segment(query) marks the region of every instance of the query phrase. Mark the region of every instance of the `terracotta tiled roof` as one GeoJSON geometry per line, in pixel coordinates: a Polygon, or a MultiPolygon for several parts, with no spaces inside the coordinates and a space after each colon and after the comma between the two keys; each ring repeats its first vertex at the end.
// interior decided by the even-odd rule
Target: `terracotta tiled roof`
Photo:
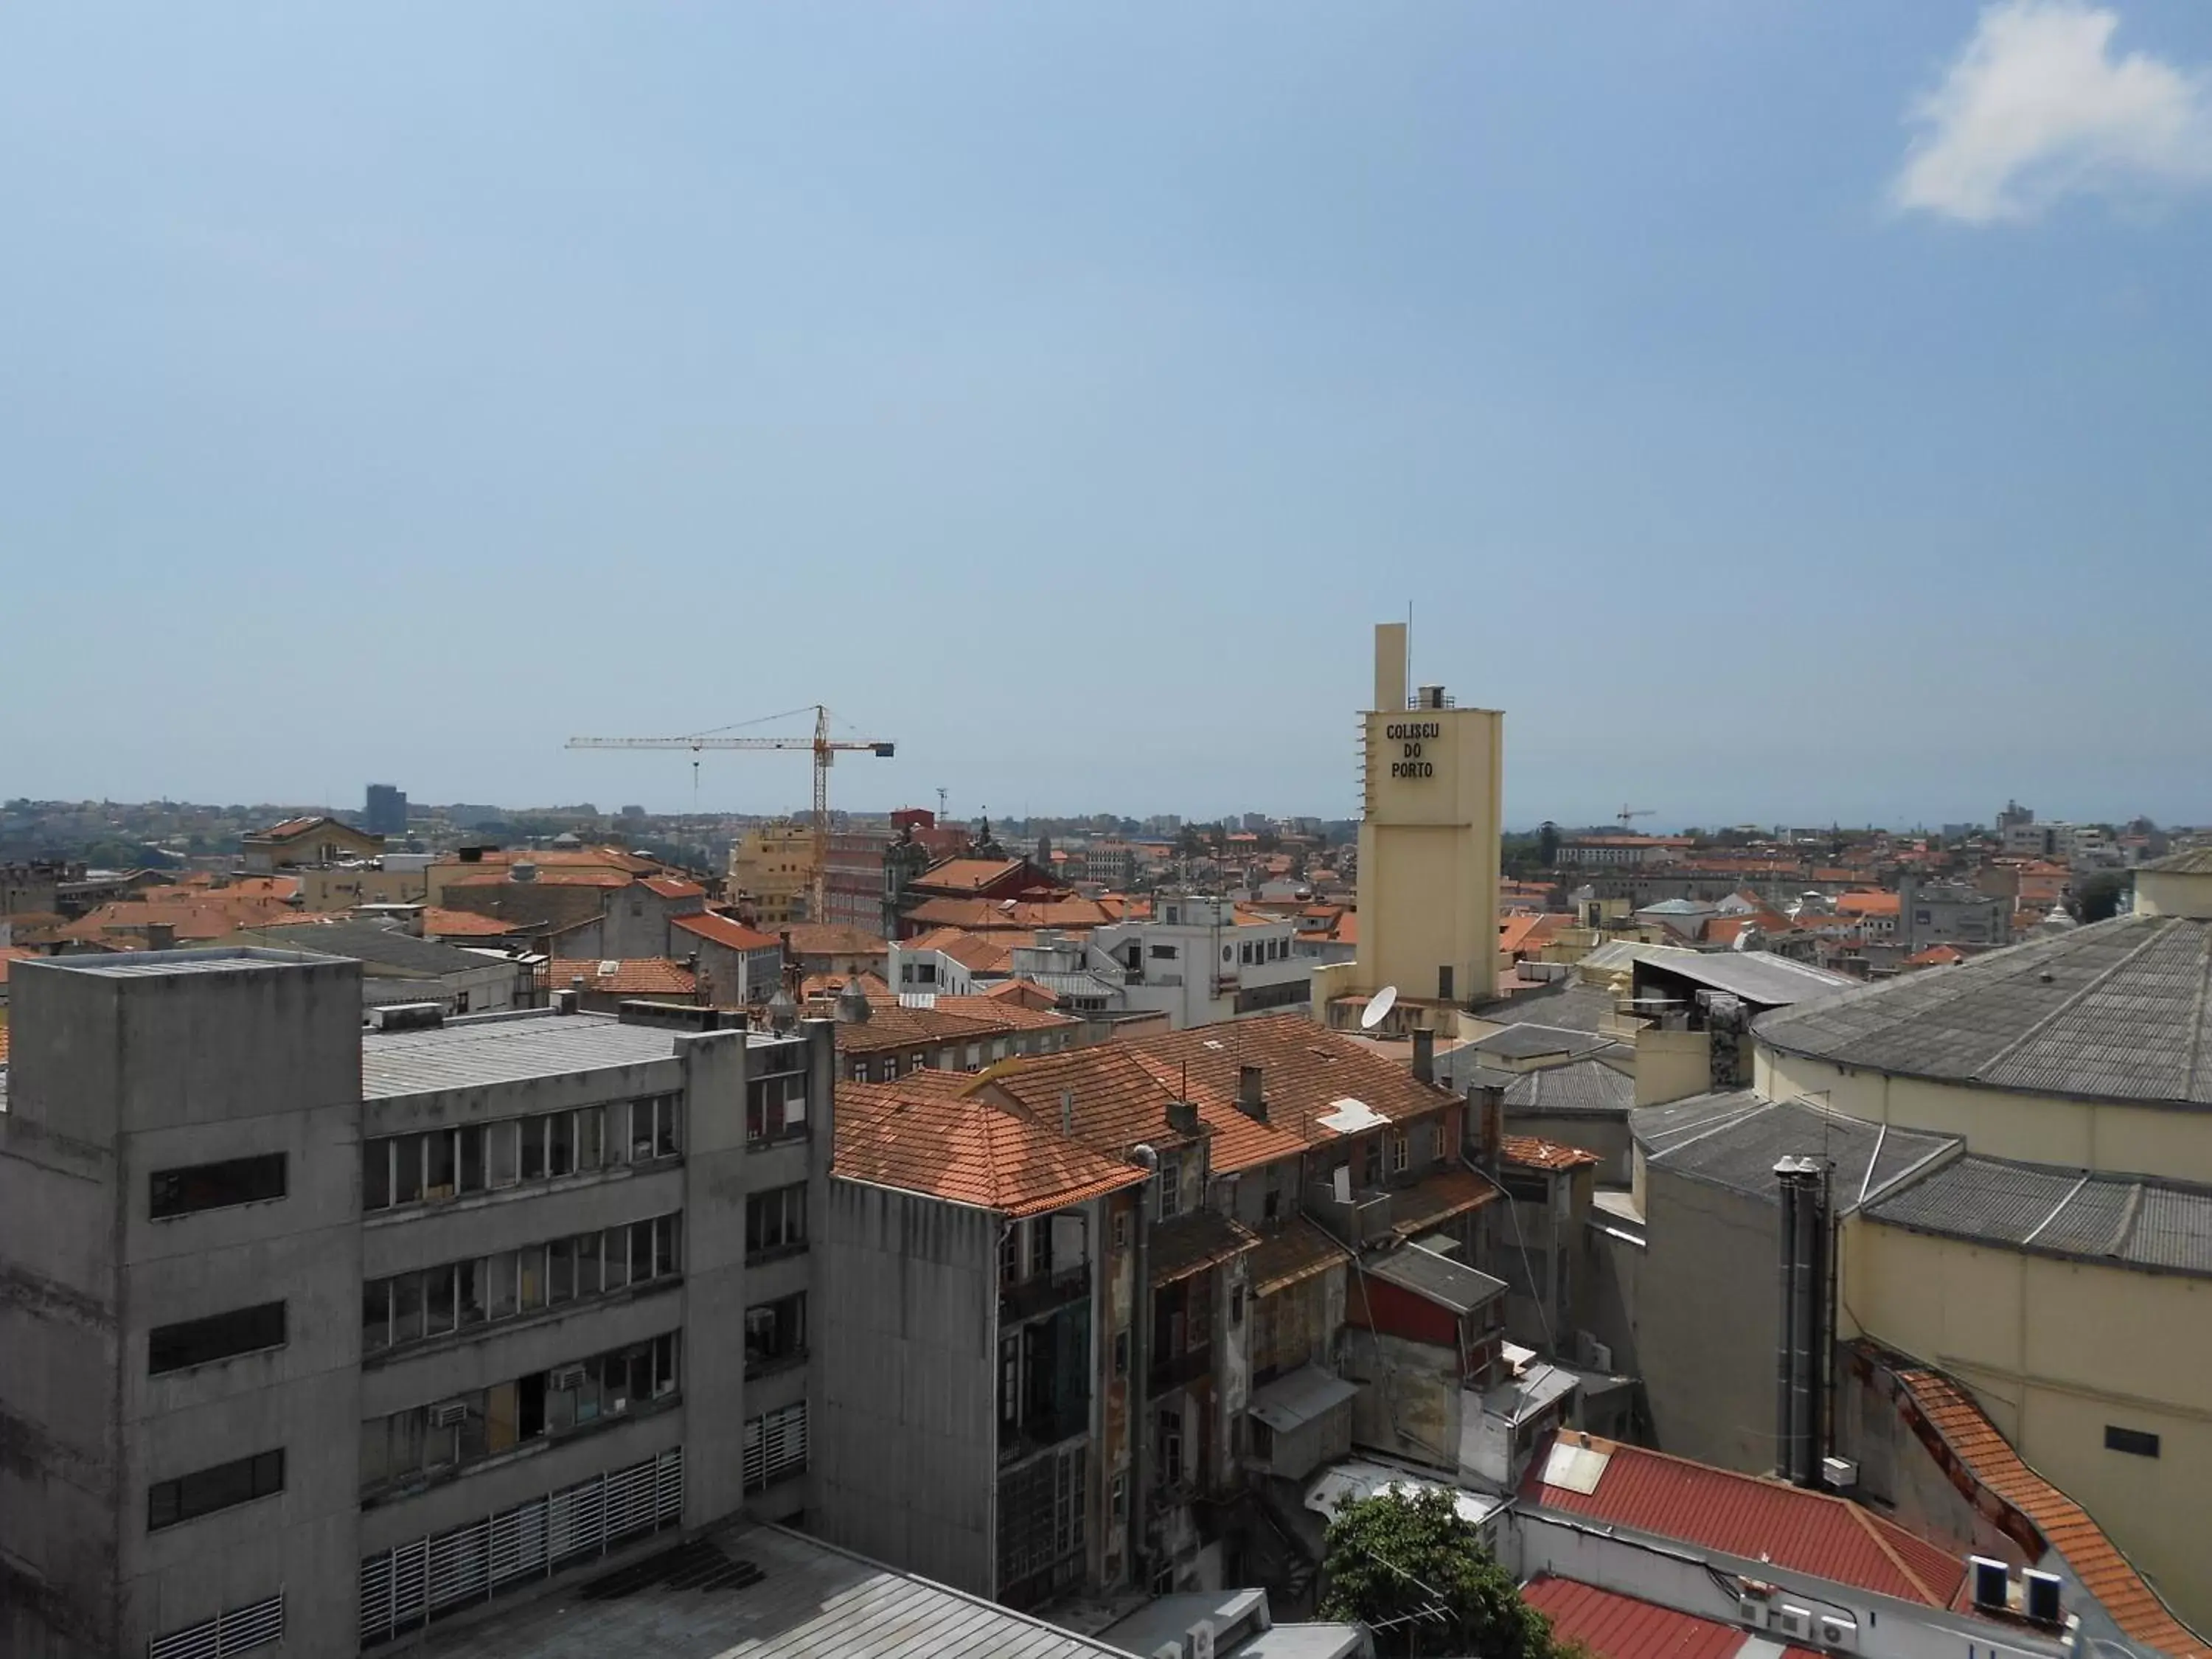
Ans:
{"type": "Polygon", "coordinates": [[[1497,1190],[1480,1175],[1464,1166],[1443,1169],[1391,1195],[1392,1230],[1407,1239],[1427,1231],[1445,1221],[1485,1205],[1498,1197],[1497,1190]]]}
{"type": "Polygon", "coordinates": [[[934,1005],[939,1012],[1000,1024],[1014,1030],[1073,1030],[1081,1026],[1080,1019],[1051,1010],[1035,1009],[1019,1001],[978,995],[939,995],[934,1005]]]}
{"type": "Polygon", "coordinates": [[[1500,921],[1499,950],[1509,954],[1533,947],[1530,942],[1547,919],[1540,914],[1510,915],[1500,921]]]}
{"type": "Polygon", "coordinates": [[[1051,1211],[1139,1184],[1148,1177],[1140,1168],[1105,1158],[1046,1127],[975,1100],[947,1092],[925,1073],[884,1086],[839,1083],[836,1117],[835,1173],[1018,1217],[1051,1211]]]}
{"type": "Polygon", "coordinates": [[[1521,1590],[1523,1601],[1550,1619],[1555,1637],[1580,1644],[1598,1659],[1730,1659],[1750,1638],[1745,1628],[1715,1621],[1572,1580],[1544,1576],[1533,1580],[1521,1590]]]}
{"type": "Polygon", "coordinates": [[[1152,1285],[1156,1288],[1191,1276],[1257,1248],[1259,1237],[1236,1221],[1211,1210],[1200,1209],[1179,1215],[1152,1228],[1149,1242],[1149,1273],[1152,1285]]]}
{"type": "Polygon", "coordinates": [[[749,927],[730,917],[711,912],[670,918],[671,927],[734,951],[747,951],[779,948],[779,938],[749,927]]]}
{"type": "Polygon", "coordinates": [[[988,1012],[957,1014],[939,1009],[906,1006],[890,996],[887,990],[871,995],[872,1018],[864,1024],[838,1024],[836,1045],[841,1053],[863,1054],[983,1042],[1025,1029],[1006,1015],[1026,1015],[1029,1012],[976,999],[967,1000],[988,1012]]]}
{"type": "Polygon", "coordinates": [[[1372,1051],[1348,1035],[1328,1030],[1303,1013],[1290,1013],[1164,1033],[1139,1039],[1131,1046],[1165,1063],[1223,1101],[1235,1100],[1241,1066],[1260,1066],[1271,1125],[1315,1146],[1335,1141],[1337,1132],[1316,1121],[1346,1098],[1353,1099],[1394,1123],[1434,1113],[1451,1105],[1455,1098],[1449,1091],[1417,1081],[1406,1066],[1372,1051]]]}
{"type": "Polygon", "coordinates": [[[1905,958],[1905,965],[1920,967],[1956,964],[1966,959],[1966,953],[1948,944],[1937,944],[1905,958]]]}
{"type": "Polygon", "coordinates": [[[349,828],[325,815],[305,815],[283,820],[258,833],[257,839],[275,841],[295,838],[328,823],[341,828],[349,828]]]}
{"type": "Polygon", "coordinates": [[[422,913],[422,923],[423,937],[442,939],[465,937],[504,937],[517,931],[517,924],[471,912],[427,906],[422,913]]]}
{"type": "Polygon", "coordinates": [[[1536,1458],[1522,1486],[1523,1496],[1544,1505],[1753,1560],[1769,1559],[1778,1565],[1930,1607],[1948,1607],[1965,1577],[1964,1560],[1841,1498],[1568,1431],[1558,1439],[1608,1454],[1602,1473],[1588,1494],[1544,1482],[1547,1457],[1536,1458]]]}
{"type": "Polygon", "coordinates": [[[941,890],[955,894],[974,893],[1021,873],[1024,862],[1022,859],[990,860],[955,857],[932,866],[914,879],[913,886],[927,890],[941,890]]]}
{"type": "Polygon", "coordinates": [[[2078,1504],[2029,1468],[1965,1392],[1939,1373],[1906,1369],[1897,1375],[1916,1407],[1978,1485],[2027,1516],[2127,1637],[2177,1657],[2204,1654],[2206,1643],[2179,1621],[2106,1534],[2078,1504]]]}
{"type": "Polygon", "coordinates": [[[507,868],[482,869],[446,879],[445,889],[540,885],[544,886],[589,887],[613,890],[629,887],[635,878],[629,873],[616,869],[581,867],[561,868],[540,868],[531,882],[517,883],[507,868]]]}
{"type": "Polygon", "coordinates": [[[1296,1215],[1277,1232],[1264,1237],[1248,1261],[1247,1269],[1254,1296],[1265,1296],[1304,1281],[1352,1260],[1352,1253],[1308,1218],[1296,1215]]]}
{"type": "Polygon", "coordinates": [[[942,927],[905,942],[900,947],[904,951],[939,951],[952,958],[974,973],[1002,974],[1010,971],[1012,958],[1010,945],[957,927],[942,927]]]}
{"type": "Polygon", "coordinates": [[[571,988],[574,981],[580,978],[586,992],[636,996],[692,996],[696,991],[696,977],[683,965],[665,958],[594,959],[556,958],[548,964],[548,986],[554,990],[571,988]]]}
{"type": "Polygon", "coordinates": [[[994,1002],[1018,1003],[1024,1006],[1050,1009],[1056,1005],[1057,998],[1051,991],[1030,980],[1015,977],[992,986],[978,994],[994,1002]]]}
{"type": "Polygon", "coordinates": [[[908,921],[921,927],[951,927],[982,933],[1013,929],[1032,931],[1039,927],[1089,930],[1121,919],[1122,907],[1106,899],[1000,900],[973,898],[934,897],[923,900],[907,913],[908,921]]]}
{"type": "MultiPolygon", "coordinates": [[[[1260,1123],[1232,1103],[1218,1098],[1211,1090],[1193,1088],[1202,1121],[1212,1130],[1208,1162],[1214,1173],[1231,1174],[1303,1155],[1304,1144],[1298,1137],[1273,1125],[1260,1123]]],[[[1171,1096],[1179,1091],[1178,1081],[1164,1065],[1148,1059],[1146,1062],[1171,1096]]]]}
{"type": "Polygon", "coordinates": [[[244,927],[271,925],[297,916],[289,903],[270,896],[232,898],[223,892],[196,893],[166,901],[121,900],[104,904],[58,931],[63,939],[88,943],[128,944],[142,940],[149,926],[169,926],[177,940],[204,940],[221,938],[244,927]]]}
{"type": "Polygon", "coordinates": [[[1006,1061],[989,1068],[976,1080],[975,1092],[1055,1125],[1061,1121],[1063,1092],[1073,1095],[1073,1128],[1077,1139],[1116,1157],[1139,1142],[1163,1147],[1190,1143],[1195,1137],[1178,1134],[1166,1126],[1166,1107],[1176,1092],[1129,1046],[1116,1042],[1006,1061]]]}
{"type": "Polygon", "coordinates": [[[826,973],[805,975],[801,981],[801,997],[807,1000],[836,997],[849,983],[857,982],[874,1009],[880,1011],[884,1006],[898,1007],[897,1000],[886,980],[872,972],[863,971],[857,973],[826,973]]]}
{"type": "Polygon", "coordinates": [[[1557,1170],[1600,1164],[1602,1160],[1595,1152],[1534,1137],[1506,1135],[1501,1138],[1500,1149],[1506,1162],[1522,1167],[1547,1170],[1557,1170]]]}
{"type": "Polygon", "coordinates": [[[1879,916],[1899,915],[1901,896],[1893,892],[1850,891],[1837,896],[1834,901],[1838,913],[1846,915],[1879,916]]]}
{"type": "Polygon", "coordinates": [[[888,942],[860,928],[829,923],[797,923],[781,931],[789,933],[793,953],[804,956],[885,956],[888,951],[888,942]]]}
{"type": "Polygon", "coordinates": [[[704,896],[705,888],[689,880],[670,876],[646,877],[640,884],[658,896],[671,900],[704,896]]]}

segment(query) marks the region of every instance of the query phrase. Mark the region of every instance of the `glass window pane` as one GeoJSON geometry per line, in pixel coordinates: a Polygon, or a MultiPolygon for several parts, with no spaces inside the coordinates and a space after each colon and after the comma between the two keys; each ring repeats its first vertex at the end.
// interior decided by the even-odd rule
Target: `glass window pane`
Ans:
{"type": "Polygon", "coordinates": [[[656,1130],[656,1150],[659,1156],[672,1156],[680,1150],[680,1138],[678,1127],[677,1100],[673,1096],[659,1097],[656,1130]]]}
{"type": "Polygon", "coordinates": [[[422,1135],[396,1136],[392,1142],[394,1160],[392,1182],[392,1202],[397,1205],[417,1202],[422,1195],[422,1135]]]}
{"type": "Polygon", "coordinates": [[[390,1171],[392,1143],[388,1138],[368,1141],[364,1151],[364,1176],[363,1205],[365,1210],[380,1210],[389,1206],[392,1201],[390,1171]]]}
{"type": "Polygon", "coordinates": [[[655,1277],[672,1274],[677,1270],[677,1232],[676,1218],[670,1216],[657,1218],[654,1224],[654,1253],[653,1271],[655,1277]]]}
{"type": "Polygon", "coordinates": [[[518,1406],[516,1384],[510,1382],[492,1387],[487,1394],[485,1442],[487,1455],[495,1455],[511,1449],[518,1440],[518,1406]]]}
{"type": "Polygon", "coordinates": [[[484,1151],[485,1129],[481,1126],[469,1126],[459,1130],[460,1159],[459,1189],[464,1192],[482,1191],[485,1187],[484,1151]]]}
{"type": "Polygon", "coordinates": [[[533,1247],[518,1252],[519,1298],[520,1310],[526,1313],[538,1310],[544,1306],[545,1288],[543,1249],[533,1247]]]}
{"type": "Polygon", "coordinates": [[[530,1118],[520,1121],[520,1178],[524,1180],[543,1179],[545,1173],[544,1143],[547,1122],[542,1118],[530,1118]]]}
{"type": "Polygon", "coordinates": [[[550,1144],[548,1159],[549,1174],[556,1176],[569,1174],[574,1168],[575,1139],[574,1127],[575,1113],[561,1112],[551,1115],[549,1122],[550,1144]]]}
{"type": "Polygon", "coordinates": [[[459,1460],[465,1465],[482,1461],[488,1455],[487,1393],[483,1390],[477,1390],[462,1397],[468,1413],[459,1430],[459,1460]]]}
{"type": "Polygon", "coordinates": [[[374,1352],[387,1346],[390,1340],[390,1316],[391,1298],[389,1280],[366,1281],[363,1287],[362,1344],[364,1352],[374,1352]]]}
{"type": "Polygon", "coordinates": [[[486,1132],[486,1156],[488,1184],[493,1188],[501,1188],[514,1184],[517,1178],[518,1125],[514,1121],[489,1125],[486,1132]]]}
{"type": "Polygon", "coordinates": [[[576,1291],[580,1297],[595,1297],[601,1292],[600,1234],[592,1233],[580,1236],[574,1241],[575,1253],[576,1291]]]}
{"type": "Polygon", "coordinates": [[[653,1392],[656,1396],[672,1390],[677,1386],[677,1335],[672,1333],[653,1339],[653,1353],[654,1370],[653,1392]]]}
{"type": "Polygon", "coordinates": [[[652,1277],[653,1256],[651,1221],[633,1223],[629,1229],[629,1254],[633,1282],[641,1282],[652,1277]]]}
{"type": "Polygon", "coordinates": [[[391,1281],[392,1291],[392,1340],[395,1344],[417,1340],[423,1334],[422,1277],[417,1273],[400,1274],[391,1281]]]}
{"type": "Polygon", "coordinates": [[[605,1287],[610,1292],[625,1288],[630,1280],[628,1261],[628,1231],[625,1227],[607,1230],[603,1240],[605,1287]]]}
{"type": "Polygon", "coordinates": [[[423,1194],[426,1199],[441,1199],[453,1196],[455,1190],[455,1133],[448,1129],[428,1133],[424,1137],[427,1160],[423,1194]]]}
{"type": "Polygon", "coordinates": [[[457,1266],[457,1297],[459,1320],[463,1326],[482,1322],[487,1318],[485,1262],[472,1259],[457,1266]]]}
{"type": "Polygon", "coordinates": [[[448,1334],[456,1328],[455,1272],[450,1265],[427,1270],[423,1274],[425,1297],[424,1328],[426,1336],[448,1334]]]}
{"type": "Polygon", "coordinates": [[[417,1407],[393,1414],[388,1420],[390,1427],[389,1474],[397,1479],[417,1472],[423,1467],[426,1416],[422,1408],[417,1407]]]}
{"type": "Polygon", "coordinates": [[[595,1106],[584,1109],[577,1114],[577,1168],[586,1170],[598,1169],[602,1165],[605,1108],[595,1106]]]}
{"type": "Polygon", "coordinates": [[[389,1425],[386,1419],[380,1417],[365,1420],[360,1425],[360,1484],[365,1488],[379,1485],[389,1476],[389,1425]]]}
{"type": "Polygon", "coordinates": [[[573,1300],[574,1294],[574,1240],[565,1238],[552,1242],[548,1247],[548,1305],[556,1305],[573,1300]]]}

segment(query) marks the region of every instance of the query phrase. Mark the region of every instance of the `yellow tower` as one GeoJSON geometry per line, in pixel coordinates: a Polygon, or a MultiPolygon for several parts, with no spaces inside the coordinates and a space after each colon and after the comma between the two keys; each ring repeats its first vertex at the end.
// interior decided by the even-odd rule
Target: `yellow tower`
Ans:
{"type": "Polygon", "coordinates": [[[1375,629],[1374,705],[1364,716],[1364,802],[1358,865],[1358,940],[1356,960],[1328,990],[1332,996],[1369,995],[1395,985],[1413,1022],[1450,1031],[1455,1021],[1439,1007],[1434,1018],[1414,1012],[1427,1005],[1466,1005],[1493,995],[1498,961],[1499,811],[1504,715],[1499,711],[1456,708],[1441,686],[1422,686],[1408,696],[1406,624],[1393,623],[1375,629]]]}

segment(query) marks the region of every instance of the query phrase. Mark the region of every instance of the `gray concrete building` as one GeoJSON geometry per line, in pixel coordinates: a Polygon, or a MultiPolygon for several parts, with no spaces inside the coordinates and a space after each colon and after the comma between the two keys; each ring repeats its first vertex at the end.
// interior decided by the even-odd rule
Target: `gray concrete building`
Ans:
{"type": "Polygon", "coordinates": [[[182,1659],[258,1651],[345,1655],[621,1553],[663,1528],[698,1525],[741,1510],[784,1519],[807,1504],[806,1216],[819,1212],[829,1160],[833,1051],[826,1022],[790,1036],[691,1029],[545,1010],[362,1032],[360,963],[301,951],[238,949],[50,960],[15,969],[12,1060],[0,1138],[0,1650],[27,1659],[128,1653],[182,1659]]]}

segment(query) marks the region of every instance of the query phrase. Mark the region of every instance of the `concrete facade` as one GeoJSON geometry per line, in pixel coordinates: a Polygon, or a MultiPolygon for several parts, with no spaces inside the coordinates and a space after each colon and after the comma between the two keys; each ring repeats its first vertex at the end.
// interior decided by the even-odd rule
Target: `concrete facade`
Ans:
{"type": "Polygon", "coordinates": [[[293,951],[235,950],[57,961],[17,975],[12,1085],[0,1127],[0,1426],[21,1454],[0,1464],[0,1650],[27,1657],[199,1650],[217,1616],[276,1612],[289,1652],[343,1655],[677,1525],[698,1526],[738,1510],[788,1516],[810,1501],[805,1433],[814,1376],[803,1342],[770,1370],[750,1363],[749,1307],[812,1287],[804,1217],[819,1213],[829,1158],[834,1051],[827,1021],[784,1038],[738,1030],[675,1030],[550,1011],[363,1035],[358,963],[293,951]],[[808,1194],[771,1260],[747,1263],[750,1199],[787,1186],[808,1194]],[[279,1303],[274,1325],[180,1347],[179,1322],[240,1316],[279,1303]],[[788,1408],[776,1453],[759,1450],[763,1414],[788,1408]],[[205,1476],[254,1458],[252,1488],[205,1476]],[[262,1159],[251,1191],[228,1185],[240,1159],[262,1159]]]}

